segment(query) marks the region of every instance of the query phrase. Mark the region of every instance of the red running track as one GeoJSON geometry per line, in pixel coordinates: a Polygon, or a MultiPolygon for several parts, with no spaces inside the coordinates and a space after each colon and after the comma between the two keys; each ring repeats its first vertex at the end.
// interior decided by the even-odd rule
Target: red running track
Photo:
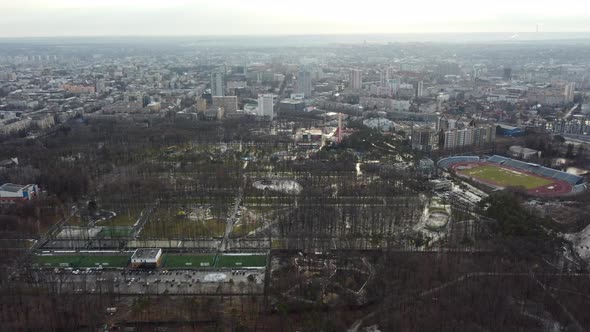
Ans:
{"type": "MultiPolygon", "coordinates": [[[[572,185],[564,181],[549,177],[542,176],[537,174],[520,169],[494,163],[484,162],[459,162],[449,165],[449,168],[454,170],[458,174],[463,177],[468,177],[465,175],[459,174],[457,169],[461,167],[474,167],[486,165],[490,165],[514,171],[521,173],[546,179],[553,182],[550,184],[534,188],[527,190],[527,193],[533,196],[544,197],[556,197],[565,195],[571,193],[573,188],[572,185]]],[[[504,186],[489,180],[473,177],[474,180],[494,188],[504,188],[504,186]]]]}

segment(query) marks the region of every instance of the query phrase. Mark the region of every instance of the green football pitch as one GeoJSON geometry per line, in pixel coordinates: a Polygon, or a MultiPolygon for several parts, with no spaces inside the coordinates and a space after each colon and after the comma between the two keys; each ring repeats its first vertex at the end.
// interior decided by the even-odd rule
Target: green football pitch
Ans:
{"type": "Polygon", "coordinates": [[[97,267],[101,266],[105,268],[108,267],[127,267],[130,257],[129,255],[43,255],[41,256],[34,256],[33,260],[33,264],[40,267],[61,267],[84,268],[97,267]]]}
{"type": "MultiPolygon", "coordinates": [[[[266,265],[266,255],[232,255],[212,254],[208,255],[200,254],[163,254],[162,267],[172,269],[188,269],[211,268],[264,268],[266,265]]],[[[119,268],[129,266],[130,255],[76,255],[59,254],[55,255],[38,255],[33,257],[33,266],[39,267],[56,268],[62,268],[66,267],[75,268],[89,268],[102,266],[104,268],[119,268]]]]}
{"type": "Polygon", "coordinates": [[[266,267],[266,255],[218,255],[217,258],[217,262],[216,267],[266,267]]]}
{"type": "Polygon", "coordinates": [[[493,165],[483,165],[463,170],[458,170],[458,173],[477,179],[481,180],[486,183],[490,183],[501,187],[516,186],[523,186],[526,190],[548,185],[554,182],[554,181],[537,176],[493,165]]]}
{"type": "Polygon", "coordinates": [[[170,254],[164,254],[162,266],[166,268],[185,268],[214,267],[216,255],[192,255],[170,254]]]}

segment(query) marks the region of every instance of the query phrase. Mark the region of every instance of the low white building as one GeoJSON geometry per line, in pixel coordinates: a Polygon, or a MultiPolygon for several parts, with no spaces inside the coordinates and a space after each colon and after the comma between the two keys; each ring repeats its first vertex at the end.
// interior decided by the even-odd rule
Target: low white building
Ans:
{"type": "Polygon", "coordinates": [[[39,192],[38,186],[35,184],[21,185],[9,183],[6,183],[0,186],[0,201],[30,200],[36,198],[39,192]]]}
{"type": "Polygon", "coordinates": [[[134,268],[146,267],[147,268],[154,268],[159,267],[162,259],[162,248],[140,248],[142,249],[137,249],[134,253],[131,258],[131,266],[134,268]]]}
{"type": "Polygon", "coordinates": [[[519,146],[511,146],[508,151],[511,156],[522,159],[527,160],[536,157],[540,157],[541,153],[540,151],[532,149],[519,146]]]}

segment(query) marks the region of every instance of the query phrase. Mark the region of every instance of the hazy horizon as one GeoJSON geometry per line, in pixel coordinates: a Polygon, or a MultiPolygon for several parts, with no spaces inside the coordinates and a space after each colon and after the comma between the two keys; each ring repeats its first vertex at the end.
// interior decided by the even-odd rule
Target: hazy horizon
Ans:
{"type": "Polygon", "coordinates": [[[17,2],[0,3],[0,11],[4,14],[0,26],[0,37],[8,38],[39,37],[81,37],[90,36],[105,37],[130,36],[246,36],[361,34],[420,34],[443,33],[508,33],[512,34],[528,32],[590,32],[590,4],[584,1],[574,0],[562,6],[541,4],[531,0],[518,1],[499,0],[485,7],[473,5],[469,0],[451,0],[443,3],[431,0],[398,4],[379,0],[368,0],[352,4],[333,1],[300,0],[296,3],[265,0],[211,2],[200,0],[88,0],[84,1],[68,0],[57,0],[49,2],[40,0],[22,0],[17,2]]]}

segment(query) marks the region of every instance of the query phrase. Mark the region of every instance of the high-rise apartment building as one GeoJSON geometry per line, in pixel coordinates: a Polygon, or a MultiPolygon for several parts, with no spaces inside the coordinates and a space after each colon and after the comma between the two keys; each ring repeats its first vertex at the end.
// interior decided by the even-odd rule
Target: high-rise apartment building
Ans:
{"type": "Polygon", "coordinates": [[[238,106],[237,97],[235,96],[213,96],[212,99],[212,107],[215,109],[222,107],[224,108],[224,114],[231,114],[237,112],[238,106]]]}
{"type": "Polygon", "coordinates": [[[575,83],[573,82],[570,83],[565,85],[565,92],[564,90],[565,101],[568,103],[570,103],[574,101],[575,91],[575,83]]]}
{"type": "Polygon", "coordinates": [[[271,94],[263,94],[258,96],[258,116],[270,117],[271,121],[274,117],[274,96],[271,94]]]}
{"type": "Polygon", "coordinates": [[[420,98],[424,96],[424,92],[423,81],[419,81],[417,85],[417,88],[416,95],[419,99],[420,98]]]}
{"type": "Polygon", "coordinates": [[[212,96],[220,96],[220,97],[224,96],[223,72],[213,72],[211,75],[211,92],[212,96]]]}
{"type": "Polygon", "coordinates": [[[297,80],[297,91],[298,93],[302,93],[304,94],[304,98],[310,98],[312,93],[312,81],[311,74],[310,72],[305,70],[301,70],[298,75],[297,80]]]}
{"type": "Polygon", "coordinates": [[[362,71],[357,69],[351,69],[350,76],[350,88],[353,90],[361,90],[362,88],[362,71]]]}
{"type": "Polygon", "coordinates": [[[438,144],[438,136],[436,135],[436,131],[429,127],[413,127],[411,135],[411,144],[413,149],[424,151],[431,151],[435,149],[438,144]]]}

